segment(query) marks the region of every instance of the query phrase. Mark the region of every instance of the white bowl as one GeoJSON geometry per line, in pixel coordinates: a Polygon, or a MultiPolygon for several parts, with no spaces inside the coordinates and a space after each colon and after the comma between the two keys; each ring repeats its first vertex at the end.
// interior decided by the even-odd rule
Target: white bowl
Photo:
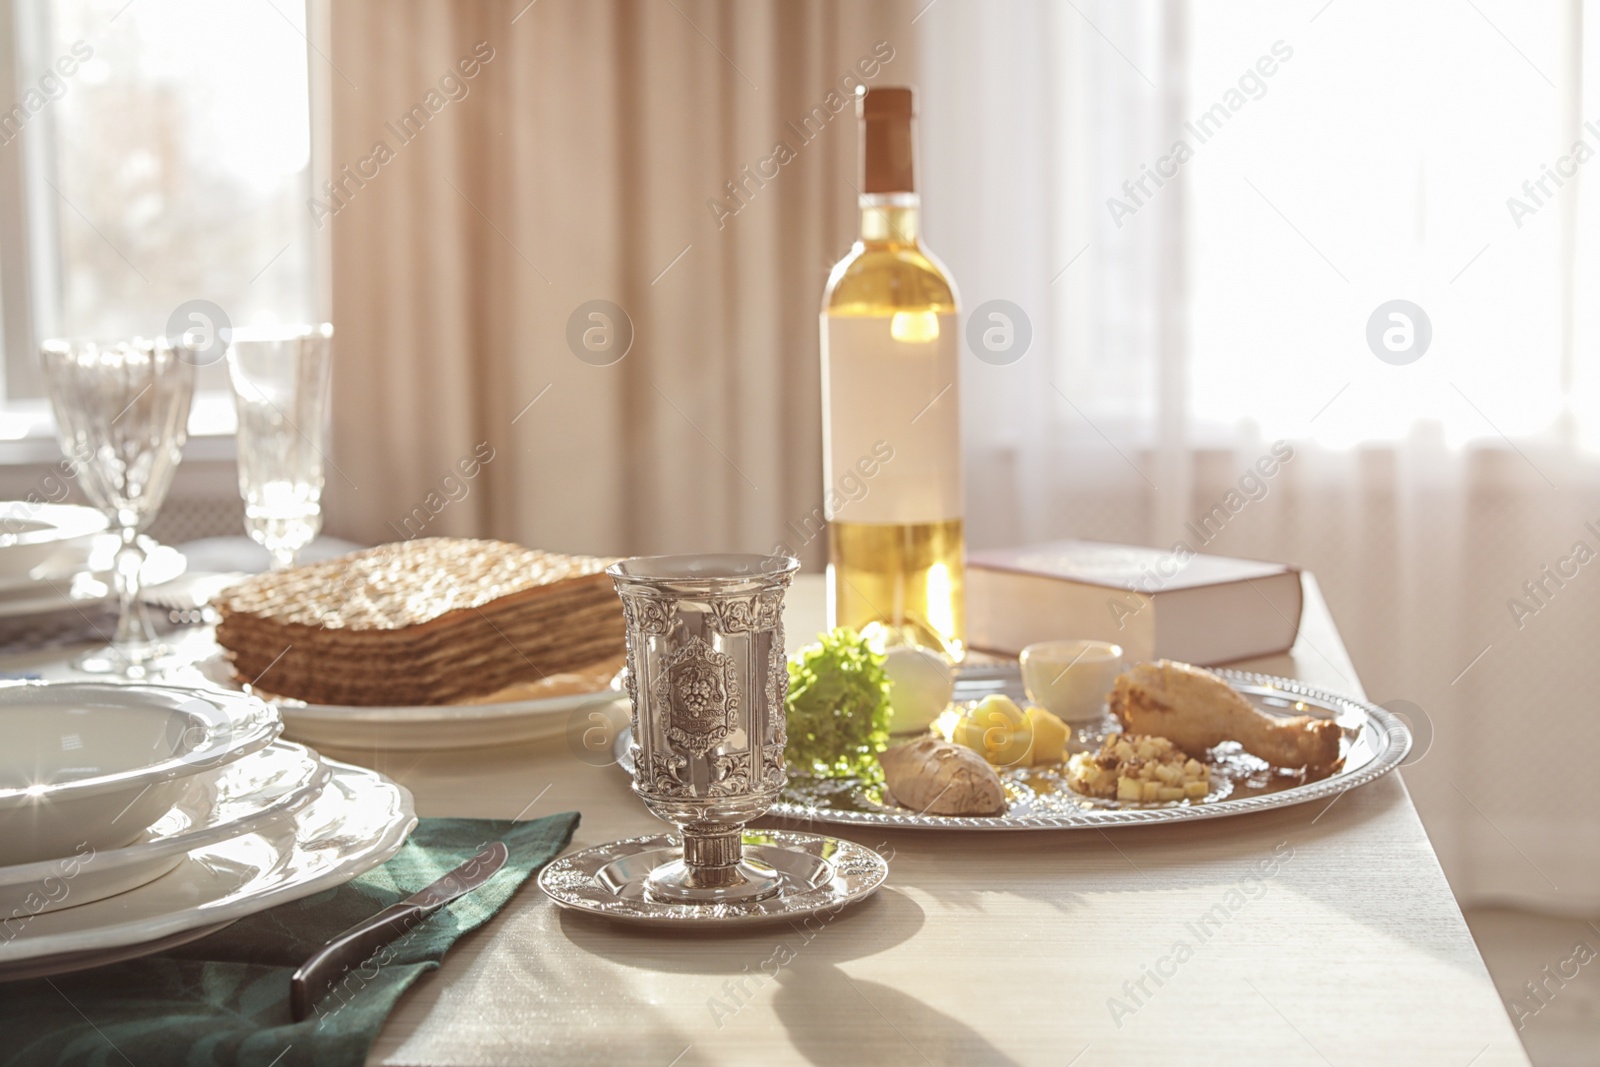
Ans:
{"type": "Polygon", "coordinates": [[[97,851],[87,848],[67,857],[0,867],[0,913],[37,914],[92,902],[144,885],[175,867],[189,851],[250,834],[290,817],[316,799],[326,787],[333,771],[314,752],[290,742],[277,741],[262,751],[217,770],[187,778],[181,799],[132,844],[122,848],[97,851]]]}
{"type": "Polygon", "coordinates": [[[0,687],[0,839],[0,864],[9,865],[70,856],[84,849],[102,850],[127,846],[180,800],[186,778],[221,767],[270,744],[283,729],[275,709],[249,696],[148,685],[60,682],[7,682],[0,687]]]}
{"type": "Polygon", "coordinates": [[[291,818],[276,821],[260,831],[187,853],[173,871],[129,892],[82,906],[6,918],[0,940],[0,981],[51,974],[139,956],[192,939],[178,936],[187,930],[193,936],[288,901],[300,899],[343,884],[395,856],[417,823],[411,793],[377,772],[327,760],[334,777],[318,798],[291,818]]]}
{"type": "Polygon", "coordinates": [[[1077,724],[1093,722],[1104,715],[1109,694],[1117,677],[1125,669],[1126,657],[1123,647],[1101,640],[1058,640],[1032,644],[1023,649],[1019,658],[1026,693],[1030,701],[1043,707],[1065,722],[1077,724]]]}
{"type": "Polygon", "coordinates": [[[51,559],[66,543],[101,532],[108,524],[107,518],[96,509],[74,505],[36,504],[25,501],[0,501],[0,581],[26,581],[34,570],[51,559]]]}

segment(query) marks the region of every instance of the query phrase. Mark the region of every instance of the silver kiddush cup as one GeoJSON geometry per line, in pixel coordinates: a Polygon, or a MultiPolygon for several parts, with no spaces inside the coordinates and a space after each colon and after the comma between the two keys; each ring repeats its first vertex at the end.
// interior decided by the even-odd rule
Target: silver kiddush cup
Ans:
{"type": "Polygon", "coordinates": [[[627,633],[627,687],[632,706],[634,790],[654,815],[678,827],[683,857],[655,868],[645,881],[645,895],[658,903],[711,905],[760,901],[778,894],[781,880],[772,866],[743,858],[743,825],[764,813],[785,787],[785,704],[788,682],[782,619],[782,600],[800,563],[792,557],[730,554],[643,557],[624,560],[607,568],[623,604],[627,633]]]}

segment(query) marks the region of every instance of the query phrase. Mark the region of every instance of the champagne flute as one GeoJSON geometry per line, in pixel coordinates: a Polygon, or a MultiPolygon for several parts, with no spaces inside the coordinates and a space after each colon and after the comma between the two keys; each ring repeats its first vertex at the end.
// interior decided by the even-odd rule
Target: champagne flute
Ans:
{"type": "Polygon", "coordinates": [[[332,325],[233,329],[226,355],[237,415],[238,466],[240,490],[246,506],[245,527],[252,539],[269,551],[274,571],[293,565],[297,552],[312,540],[321,529],[321,495],[324,485],[324,444],[331,371],[332,325]]]}
{"type": "Polygon", "coordinates": [[[76,476],[89,500],[109,518],[122,537],[114,569],[119,615],[111,645],[84,653],[73,665],[89,673],[114,673],[130,678],[146,678],[167,650],[157,641],[139,594],[144,554],[137,537],[159,510],[181,459],[194,387],[197,352],[186,340],[133,338],[128,340],[52,339],[42,345],[42,357],[61,449],[74,463],[76,476]]]}

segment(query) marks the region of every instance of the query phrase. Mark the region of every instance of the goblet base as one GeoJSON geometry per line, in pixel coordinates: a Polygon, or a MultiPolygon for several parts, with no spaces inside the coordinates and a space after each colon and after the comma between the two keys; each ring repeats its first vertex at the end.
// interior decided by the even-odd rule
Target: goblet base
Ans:
{"type": "Polygon", "coordinates": [[[678,838],[661,835],[617,841],[564,856],[548,865],[539,875],[539,887],[562,907],[624,922],[669,928],[791,922],[815,915],[826,922],[841,909],[870,895],[887,879],[888,863],[871,848],[833,837],[782,830],[745,830],[742,835],[743,860],[738,863],[774,873],[777,891],[758,899],[681,902],[660,899],[654,892],[657,873],[682,863],[682,843],[678,838]]]}
{"type": "Polygon", "coordinates": [[[704,871],[695,869],[680,859],[666,863],[652,871],[645,882],[645,894],[648,899],[661,903],[697,905],[702,904],[748,903],[764,900],[777,894],[781,887],[781,877],[774,868],[758,861],[742,860],[730,867],[716,869],[716,879],[706,879],[704,871]]]}
{"type": "Polygon", "coordinates": [[[106,645],[84,652],[70,661],[71,667],[79,672],[96,675],[107,675],[133,680],[150,680],[160,676],[177,663],[169,647],[159,641],[132,645],[106,645]]]}

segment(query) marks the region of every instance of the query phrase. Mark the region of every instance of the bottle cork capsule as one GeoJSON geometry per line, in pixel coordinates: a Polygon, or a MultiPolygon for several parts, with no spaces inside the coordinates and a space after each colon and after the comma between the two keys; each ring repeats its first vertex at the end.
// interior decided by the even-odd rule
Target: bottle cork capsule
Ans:
{"type": "Polygon", "coordinates": [[[915,192],[911,126],[914,110],[913,91],[905,87],[881,87],[868,89],[857,97],[862,130],[863,193],[915,192]]]}

